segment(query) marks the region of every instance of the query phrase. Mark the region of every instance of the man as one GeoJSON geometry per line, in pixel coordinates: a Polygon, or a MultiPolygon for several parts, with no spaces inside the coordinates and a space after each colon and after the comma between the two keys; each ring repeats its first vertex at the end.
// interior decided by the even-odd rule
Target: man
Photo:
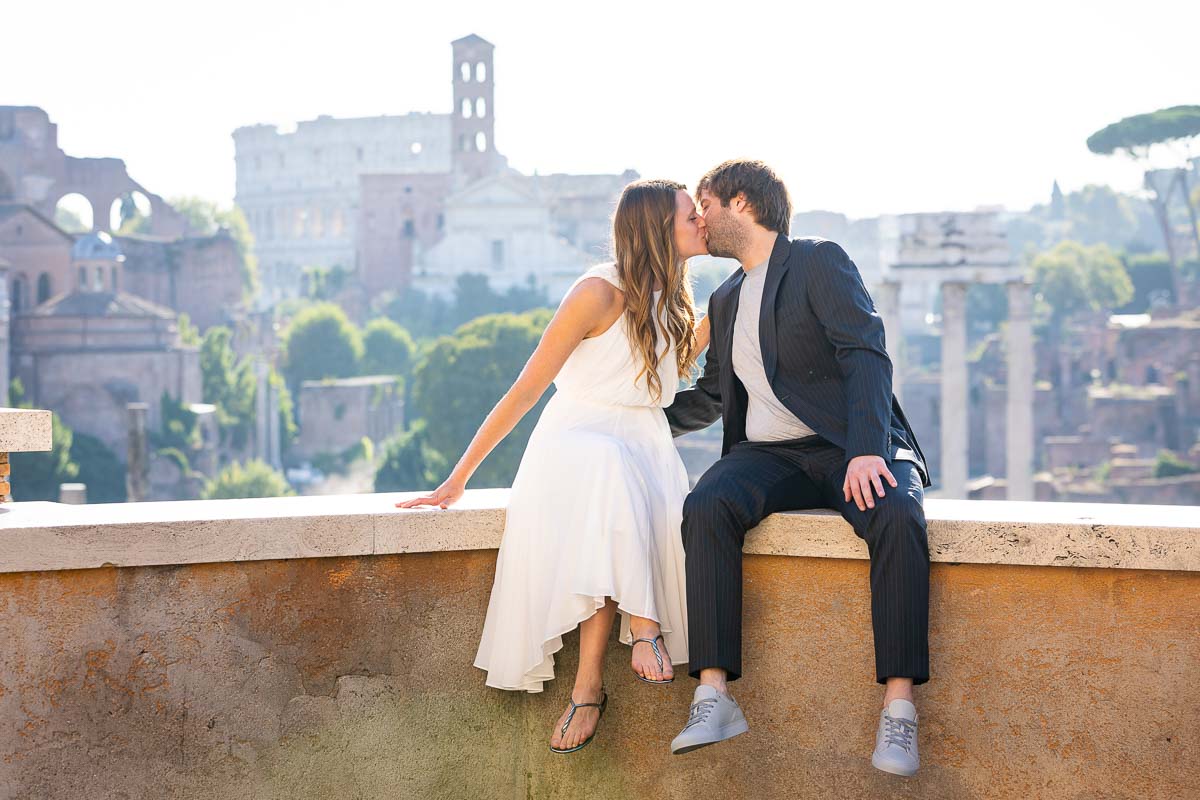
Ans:
{"type": "Polygon", "coordinates": [[[699,680],[686,727],[672,743],[672,753],[683,753],[744,733],[749,727],[727,684],[741,676],[742,548],[746,532],[775,511],[827,507],[840,511],[868,546],[877,681],[886,687],[872,764],[894,774],[911,775],[918,769],[917,716],[911,688],[928,680],[928,555],[922,490],[929,485],[922,453],[891,389],[892,367],[885,350],[883,326],[853,262],[836,243],[815,239],[788,240],[791,207],[786,188],[769,167],[759,161],[728,161],[707,172],[696,189],[712,255],[737,259],[741,265],[710,297],[711,336],[704,371],[694,387],[679,393],[665,412],[675,436],[708,426],[720,416],[724,425],[722,456],[701,478],[684,504],[682,532],[686,555],[690,674],[699,680]]]}

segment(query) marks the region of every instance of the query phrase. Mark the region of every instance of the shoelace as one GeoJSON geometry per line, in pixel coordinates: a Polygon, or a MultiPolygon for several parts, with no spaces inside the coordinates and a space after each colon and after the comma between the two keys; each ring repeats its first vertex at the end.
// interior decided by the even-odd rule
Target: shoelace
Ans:
{"type": "Polygon", "coordinates": [[[689,720],[685,726],[684,731],[697,724],[704,722],[709,714],[715,706],[717,702],[717,697],[698,701],[691,705],[689,712],[689,720]]]}
{"type": "Polygon", "coordinates": [[[885,725],[885,732],[884,739],[887,744],[897,745],[907,752],[911,752],[912,738],[916,731],[916,723],[902,718],[894,718],[885,713],[884,717],[885,725]]]}

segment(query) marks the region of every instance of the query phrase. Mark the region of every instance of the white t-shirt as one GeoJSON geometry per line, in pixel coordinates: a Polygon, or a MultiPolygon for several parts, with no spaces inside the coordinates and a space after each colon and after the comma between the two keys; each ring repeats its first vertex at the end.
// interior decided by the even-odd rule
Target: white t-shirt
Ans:
{"type": "Polygon", "coordinates": [[[746,423],[746,436],[749,441],[776,441],[800,438],[816,433],[780,402],[772,390],[766,375],[762,357],[759,329],[761,302],[769,265],[767,261],[747,271],[740,287],[740,295],[733,333],[732,358],[734,373],[745,387],[748,395],[748,405],[746,423]]]}

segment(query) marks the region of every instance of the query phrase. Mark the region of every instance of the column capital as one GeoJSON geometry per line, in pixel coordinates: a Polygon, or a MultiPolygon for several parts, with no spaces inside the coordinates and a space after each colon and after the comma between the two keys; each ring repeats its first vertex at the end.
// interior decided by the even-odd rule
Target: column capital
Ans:
{"type": "Polygon", "coordinates": [[[960,307],[965,304],[965,299],[969,284],[968,282],[954,280],[956,281],[943,281],[940,285],[940,289],[943,300],[943,307],[948,302],[960,307]]]}
{"type": "Polygon", "coordinates": [[[1018,319],[1027,320],[1032,317],[1033,305],[1033,288],[1031,282],[1024,280],[1006,281],[1007,296],[1009,307],[1008,315],[1010,320],[1018,319]]]}

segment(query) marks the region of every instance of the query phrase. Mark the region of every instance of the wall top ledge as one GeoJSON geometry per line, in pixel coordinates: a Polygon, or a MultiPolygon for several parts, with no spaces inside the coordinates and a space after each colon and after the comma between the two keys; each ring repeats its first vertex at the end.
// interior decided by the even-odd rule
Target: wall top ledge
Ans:
{"type": "MultiPolygon", "coordinates": [[[[393,503],[418,493],[371,494],[236,500],[74,505],[43,502],[19,502],[0,507],[0,573],[90,568],[490,549],[499,547],[509,489],[469,490],[461,501],[448,509],[395,510],[393,503]]],[[[1200,571],[1200,507],[950,500],[926,500],[931,560],[937,562],[1200,571]]],[[[827,510],[773,514],[747,536],[746,553],[786,556],[866,559],[866,548],[840,516],[827,510]]]]}

